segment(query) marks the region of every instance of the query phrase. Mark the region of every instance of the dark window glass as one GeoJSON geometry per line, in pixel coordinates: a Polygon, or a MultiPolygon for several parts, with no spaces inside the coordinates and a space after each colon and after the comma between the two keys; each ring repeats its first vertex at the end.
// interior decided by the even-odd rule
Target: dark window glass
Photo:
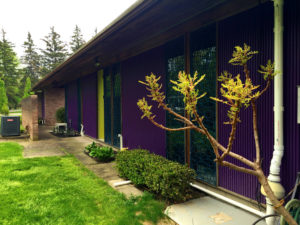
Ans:
{"type": "MultiPolygon", "coordinates": [[[[184,38],[180,38],[175,40],[168,43],[165,47],[166,63],[167,79],[166,88],[166,101],[169,107],[170,107],[176,112],[184,116],[184,107],[183,98],[181,94],[177,92],[173,89],[173,85],[169,80],[177,80],[178,74],[179,71],[183,71],[185,66],[184,51],[184,38]]],[[[171,160],[176,161],[180,163],[185,164],[185,159],[184,136],[184,131],[174,132],[167,132],[167,158],[171,160]]],[[[166,115],[166,123],[167,127],[176,128],[184,126],[180,121],[174,120],[174,116],[173,116],[167,112],[166,115]]]]}
{"type": "Polygon", "coordinates": [[[110,144],[112,143],[111,130],[111,77],[109,71],[109,69],[105,69],[104,72],[104,116],[105,124],[104,122],[105,128],[105,142],[110,144]]]}
{"type": "Polygon", "coordinates": [[[113,67],[113,113],[113,145],[117,147],[119,147],[120,143],[120,138],[119,140],[118,134],[121,134],[121,84],[120,69],[119,65],[117,65],[113,67]]]}
{"type": "MultiPolygon", "coordinates": [[[[193,75],[196,70],[199,75],[206,74],[205,79],[198,85],[199,93],[207,92],[206,96],[198,101],[197,108],[200,116],[204,116],[204,123],[211,134],[215,137],[216,133],[216,103],[208,97],[216,95],[216,35],[215,31],[216,29],[215,25],[213,25],[195,32],[191,34],[191,72],[193,75]]],[[[216,165],[214,161],[215,157],[214,153],[210,144],[206,137],[199,133],[191,130],[191,168],[195,169],[197,174],[197,178],[213,185],[216,185],[216,165]]]]}

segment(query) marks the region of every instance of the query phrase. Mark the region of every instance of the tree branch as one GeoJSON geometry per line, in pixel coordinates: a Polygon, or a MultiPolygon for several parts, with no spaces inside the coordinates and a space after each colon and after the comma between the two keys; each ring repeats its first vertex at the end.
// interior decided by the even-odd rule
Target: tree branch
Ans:
{"type": "Polygon", "coordinates": [[[226,161],[220,161],[219,164],[227,167],[234,170],[245,173],[256,176],[258,176],[258,174],[255,170],[244,168],[246,167],[242,167],[238,166],[226,161]]]}
{"type": "Polygon", "coordinates": [[[229,139],[228,145],[226,150],[221,156],[219,160],[221,161],[224,160],[225,156],[229,154],[229,152],[231,152],[233,144],[234,138],[235,140],[236,129],[238,117],[239,111],[236,111],[234,117],[233,123],[232,124],[232,128],[229,139]]]}
{"type": "Polygon", "coordinates": [[[156,122],[153,117],[149,118],[148,118],[150,122],[151,122],[156,126],[162,129],[169,131],[180,131],[192,129],[194,127],[189,126],[178,128],[170,128],[163,126],[163,125],[156,122]]]}
{"type": "MultiPolygon", "coordinates": [[[[255,164],[251,161],[245,158],[244,157],[233,152],[229,152],[228,154],[229,156],[234,158],[247,165],[252,168],[256,167],[255,166],[255,164]]],[[[222,152],[226,152],[226,148],[222,145],[213,137],[209,134],[212,141],[215,143],[219,150],[224,151],[222,152]]]]}
{"type": "Polygon", "coordinates": [[[259,140],[257,124],[257,112],[256,105],[254,100],[252,100],[251,103],[252,107],[253,121],[253,130],[255,143],[256,153],[256,161],[255,161],[259,166],[261,162],[260,153],[260,149],[259,140]]]}
{"type": "Polygon", "coordinates": [[[271,85],[271,78],[269,77],[267,81],[267,83],[265,87],[260,93],[254,100],[256,100],[260,97],[268,90],[271,85]]]}
{"type": "Polygon", "coordinates": [[[208,139],[214,151],[214,153],[216,157],[216,159],[219,159],[220,155],[219,156],[218,148],[214,141],[210,138],[212,137],[207,129],[203,123],[202,119],[199,116],[196,109],[194,107],[193,111],[193,115],[194,114],[199,125],[202,129],[204,132],[204,134],[208,139]]]}

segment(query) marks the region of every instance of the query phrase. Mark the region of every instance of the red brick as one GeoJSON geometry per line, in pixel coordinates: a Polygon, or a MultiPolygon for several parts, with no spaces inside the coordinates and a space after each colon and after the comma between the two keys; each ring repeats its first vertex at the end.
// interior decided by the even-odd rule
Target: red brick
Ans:
{"type": "Polygon", "coordinates": [[[44,94],[45,114],[45,124],[48,125],[53,126],[57,122],[55,116],[55,114],[57,110],[58,109],[65,106],[65,89],[63,88],[48,88],[44,90],[44,94]]]}
{"type": "Polygon", "coordinates": [[[28,133],[30,136],[31,140],[38,140],[39,135],[38,130],[38,96],[36,95],[32,95],[26,98],[21,101],[22,111],[22,124],[24,128],[28,133]]]}

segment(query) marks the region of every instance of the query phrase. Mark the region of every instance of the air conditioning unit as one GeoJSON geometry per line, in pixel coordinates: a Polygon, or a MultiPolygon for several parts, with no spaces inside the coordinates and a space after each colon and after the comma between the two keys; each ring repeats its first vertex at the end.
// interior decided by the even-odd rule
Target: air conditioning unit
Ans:
{"type": "Polygon", "coordinates": [[[1,134],[3,137],[12,136],[19,136],[20,134],[20,117],[16,116],[2,116],[1,119],[1,134]]]}

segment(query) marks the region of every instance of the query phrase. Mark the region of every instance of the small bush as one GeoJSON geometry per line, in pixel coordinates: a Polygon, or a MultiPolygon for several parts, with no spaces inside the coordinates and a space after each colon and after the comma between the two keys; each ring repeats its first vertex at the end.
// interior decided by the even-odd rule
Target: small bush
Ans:
{"type": "Polygon", "coordinates": [[[66,108],[62,107],[57,110],[55,115],[57,122],[61,123],[65,123],[66,122],[65,113],[65,109],[66,108]]]}
{"type": "Polygon", "coordinates": [[[88,153],[92,151],[91,150],[97,147],[96,143],[94,142],[92,142],[92,144],[87,145],[85,148],[88,153]]]}
{"type": "Polygon", "coordinates": [[[114,157],[114,152],[112,148],[111,147],[101,146],[103,147],[98,146],[94,141],[93,143],[85,147],[86,151],[88,152],[90,156],[99,160],[99,161],[106,162],[112,160],[114,157]]]}
{"type": "Polygon", "coordinates": [[[123,151],[118,153],[116,159],[117,166],[119,173],[121,177],[125,177],[131,180],[134,184],[139,185],[143,185],[145,186],[155,193],[160,195],[170,200],[177,201],[187,200],[186,199],[190,190],[190,186],[189,184],[195,176],[195,171],[187,167],[175,162],[173,162],[155,154],[151,154],[146,150],[136,149],[138,150],[123,151]]]}

